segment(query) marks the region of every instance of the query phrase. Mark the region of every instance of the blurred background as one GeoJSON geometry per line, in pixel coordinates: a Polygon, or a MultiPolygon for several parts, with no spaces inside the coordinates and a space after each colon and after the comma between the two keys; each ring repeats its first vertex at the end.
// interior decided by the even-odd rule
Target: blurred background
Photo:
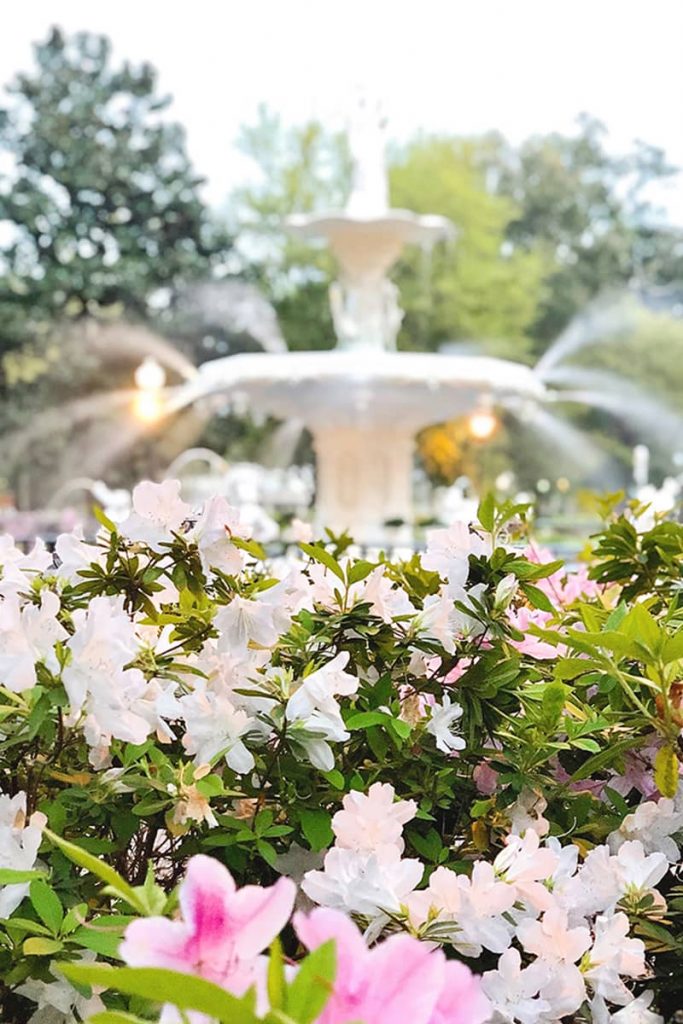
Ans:
{"type": "Polygon", "coordinates": [[[485,487],[535,500],[549,537],[566,541],[591,514],[590,492],[624,490],[664,508],[675,504],[683,471],[683,167],[683,7],[675,0],[639,4],[570,2],[354,2],[253,0],[248,6],[196,0],[175,10],[121,0],[115,5],[32,0],[14,10],[0,40],[0,512],[3,526],[26,540],[88,519],[94,502],[114,518],[126,514],[135,481],[179,476],[189,501],[218,490],[245,507],[256,533],[271,541],[294,519],[311,519],[319,485],[314,446],[306,421],[279,417],[237,385],[186,390],[203,364],[247,353],[266,357],[333,349],[338,331],[330,311],[329,290],[338,272],[329,248],[285,229],[289,216],[345,209],[358,165],[348,134],[359,95],[381,106],[391,207],[448,218],[455,232],[431,244],[406,246],[390,271],[402,306],[398,351],[506,359],[532,368],[548,399],[531,408],[494,402],[482,387],[471,408],[417,430],[411,481],[415,529],[465,513],[485,487]]]}

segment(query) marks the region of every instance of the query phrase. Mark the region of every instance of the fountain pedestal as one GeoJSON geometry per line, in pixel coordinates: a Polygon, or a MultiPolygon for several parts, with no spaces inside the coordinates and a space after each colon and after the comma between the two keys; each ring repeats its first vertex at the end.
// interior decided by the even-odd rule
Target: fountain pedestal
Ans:
{"type": "Polygon", "coordinates": [[[378,426],[370,429],[365,426],[314,427],[313,437],[317,468],[316,526],[327,527],[336,532],[351,530],[356,541],[365,544],[380,544],[385,536],[384,523],[396,519],[404,524],[397,532],[396,540],[404,540],[409,536],[412,517],[412,473],[414,449],[414,438],[412,430],[402,431],[395,427],[378,426]]]}

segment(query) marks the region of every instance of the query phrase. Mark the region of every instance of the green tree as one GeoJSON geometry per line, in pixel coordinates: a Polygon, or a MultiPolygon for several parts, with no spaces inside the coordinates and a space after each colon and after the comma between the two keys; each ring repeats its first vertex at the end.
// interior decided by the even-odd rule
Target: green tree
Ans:
{"type": "Polygon", "coordinates": [[[104,37],[83,33],[68,38],[54,28],[46,41],[35,46],[36,70],[18,75],[10,89],[10,102],[0,113],[0,146],[12,168],[0,182],[0,221],[4,221],[9,240],[0,251],[0,346],[4,352],[21,347],[50,332],[54,322],[87,316],[147,316],[150,296],[162,288],[172,288],[181,280],[204,275],[223,260],[230,245],[226,236],[215,228],[199,195],[200,178],[195,174],[186,152],[182,126],[163,118],[170,99],[157,94],[155,71],[149,64],[113,66],[110,41],[104,37]]]}
{"type": "Polygon", "coordinates": [[[238,246],[243,257],[245,274],[259,284],[275,306],[282,331],[290,349],[308,350],[332,347],[334,339],[328,300],[328,288],[335,269],[328,251],[289,235],[284,228],[287,217],[294,213],[304,213],[343,206],[350,182],[350,161],[345,137],[340,133],[330,133],[317,121],[287,128],[280,117],[261,106],[256,123],[243,127],[238,146],[259,168],[259,180],[254,184],[236,189],[229,198],[229,219],[232,230],[240,236],[238,246]]]}
{"type": "Polygon", "coordinates": [[[542,254],[546,285],[532,330],[539,353],[599,292],[633,283],[646,286],[678,280],[683,270],[683,232],[666,224],[651,200],[651,186],[674,173],[660,149],[640,143],[629,153],[613,155],[606,147],[606,129],[600,122],[586,115],[579,119],[579,132],[570,136],[554,133],[532,137],[516,149],[496,135],[482,141],[480,158],[497,193],[513,200],[518,211],[508,224],[506,235],[512,244],[542,254]]]}
{"type": "Polygon", "coordinates": [[[530,247],[518,247],[507,239],[507,228],[518,212],[512,199],[489,192],[479,160],[476,142],[452,138],[423,137],[409,144],[392,163],[390,178],[392,203],[397,207],[446,216],[454,224],[457,235],[454,242],[441,243],[427,256],[418,250],[406,251],[397,271],[406,314],[401,339],[405,348],[437,349],[441,343],[457,340],[478,340],[493,354],[523,358],[527,331],[534,320],[542,293],[543,279],[541,260],[530,247]]]}

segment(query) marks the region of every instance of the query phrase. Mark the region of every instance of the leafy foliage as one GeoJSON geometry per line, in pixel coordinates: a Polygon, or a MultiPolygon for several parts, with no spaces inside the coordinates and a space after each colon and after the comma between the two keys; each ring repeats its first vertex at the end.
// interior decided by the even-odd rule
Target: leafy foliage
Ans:
{"type": "MultiPolygon", "coordinates": [[[[619,509],[617,497],[603,505],[608,522],[595,541],[590,577],[566,575],[559,562],[542,562],[520,543],[526,534],[525,507],[483,500],[469,552],[437,530],[424,557],[401,562],[348,559],[344,537],[303,545],[300,575],[285,585],[310,596],[293,606],[256,544],[241,539],[234,522],[217,547],[206,548],[200,520],[139,541],[105,521],[96,547],[83,546],[79,564],[14,570],[11,553],[5,556],[5,603],[20,598],[29,622],[58,598],[54,653],[36,657],[34,685],[16,684],[16,661],[5,657],[9,626],[0,635],[3,672],[0,771],[3,792],[26,794],[25,813],[47,815],[39,868],[0,873],[0,886],[25,884],[25,902],[3,925],[0,958],[6,1012],[20,1013],[14,990],[30,977],[43,977],[50,960],[71,962],[86,950],[115,962],[120,938],[132,915],[155,915],[173,908],[173,887],[191,854],[208,851],[229,867],[238,882],[270,882],[299,857],[309,866],[331,842],[331,820],[343,796],[388,780],[401,800],[415,800],[418,814],[406,829],[406,855],[421,857],[428,874],[440,865],[466,873],[481,855],[497,853],[529,792],[542,795],[552,834],[571,837],[583,852],[602,842],[639,803],[638,791],[612,789],[636,763],[664,798],[678,794],[683,619],[680,608],[683,525],[666,521],[640,533],[637,508],[619,509]],[[87,651],[72,653],[98,601],[110,602],[108,647],[115,649],[135,626],[139,640],[114,688],[134,679],[183,699],[208,686],[217,665],[227,671],[240,650],[251,666],[229,684],[235,708],[250,708],[251,723],[240,737],[190,759],[198,741],[182,700],[155,714],[141,742],[117,738],[118,723],[97,726],[100,705],[74,705],[74,671],[90,671],[87,651]],[[339,685],[340,733],[293,710],[315,672],[318,685],[339,685]],[[454,695],[461,710],[457,758],[445,755],[454,736],[431,725],[430,708],[447,710],[454,695]],[[262,617],[247,638],[219,646],[236,610],[262,617]],[[456,593],[443,588],[456,563],[464,567],[466,588],[456,593]],[[496,776],[495,790],[483,795],[477,782],[482,765],[496,776]],[[277,607],[284,619],[269,639],[259,632],[277,607]],[[92,733],[110,732],[103,750],[92,733]],[[381,601],[372,590],[384,579],[381,601]]],[[[662,923],[645,910],[633,911],[640,931],[664,965],[678,948],[677,917],[662,923]]],[[[145,707],[134,700],[120,711],[122,724],[145,707]]]]}

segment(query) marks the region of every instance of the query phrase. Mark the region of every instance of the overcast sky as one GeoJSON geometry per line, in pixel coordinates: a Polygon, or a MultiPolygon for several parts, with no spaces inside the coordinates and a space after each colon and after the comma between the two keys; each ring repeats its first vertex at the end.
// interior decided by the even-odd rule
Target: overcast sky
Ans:
{"type": "MultiPolygon", "coordinates": [[[[89,29],[110,35],[118,56],[151,61],[159,70],[161,87],[175,96],[174,114],[187,128],[190,153],[199,172],[208,177],[207,196],[217,204],[251,169],[233,148],[240,123],[251,120],[262,100],[294,122],[314,115],[340,126],[353,88],[361,80],[382,98],[390,120],[389,135],[404,137],[419,128],[467,134],[498,128],[514,142],[534,132],[570,131],[579,111],[590,111],[607,123],[615,149],[639,138],[663,147],[672,161],[683,166],[683,0],[342,0],[196,0],[163,4],[141,0],[23,0],[6,13],[0,38],[0,81],[6,83],[17,70],[31,65],[31,42],[44,36],[55,21],[67,30],[89,29]]],[[[664,199],[674,219],[683,224],[683,178],[670,187],[664,199]]]]}

